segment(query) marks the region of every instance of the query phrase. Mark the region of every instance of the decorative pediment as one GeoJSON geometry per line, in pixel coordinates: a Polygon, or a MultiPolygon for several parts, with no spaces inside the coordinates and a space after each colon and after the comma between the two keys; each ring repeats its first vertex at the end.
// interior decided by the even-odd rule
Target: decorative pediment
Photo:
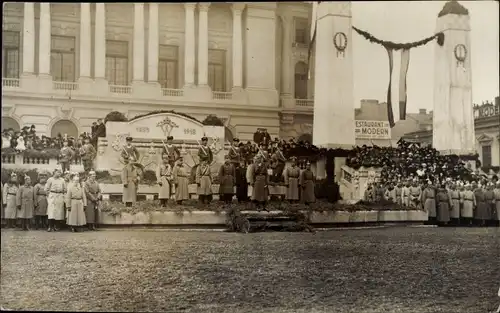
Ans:
{"type": "Polygon", "coordinates": [[[491,137],[486,134],[483,134],[478,137],[477,136],[477,141],[482,144],[484,144],[491,143],[493,141],[493,137],[491,137]]]}

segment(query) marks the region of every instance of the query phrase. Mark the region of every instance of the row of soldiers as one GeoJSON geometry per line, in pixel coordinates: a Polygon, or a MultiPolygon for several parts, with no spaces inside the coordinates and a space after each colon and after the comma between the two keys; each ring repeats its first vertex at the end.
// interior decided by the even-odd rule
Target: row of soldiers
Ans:
{"type": "Polygon", "coordinates": [[[82,182],[78,174],[66,172],[63,177],[60,170],[56,169],[51,177],[46,173],[40,173],[37,184],[33,185],[29,176],[24,177],[24,182],[20,184],[16,174],[12,173],[9,180],[2,188],[2,219],[5,219],[7,228],[16,227],[16,219],[23,230],[29,230],[33,225],[35,229],[46,229],[50,232],[69,226],[74,233],[87,224],[89,230],[96,230],[97,213],[98,203],[102,198],[100,188],[94,171],[90,171],[87,180],[82,182]]]}
{"type": "Polygon", "coordinates": [[[364,200],[372,202],[379,202],[382,200],[391,201],[400,205],[425,210],[428,214],[430,223],[437,223],[441,225],[448,224],[458,226],[458,225],[469,226],[473,225],[482,226],[499,226],[500,216],[500,181],[464,182],[466,183],[448,181],[442,184],[434,184],[429,180],[426,184],[420,183],[417,179],[403,183],[400,181],[395,184],[391,183],[384,184],[380,183],[376,183],[370,184],[365,192],[364,200]]]}
{"type": "MultiPolygon", "coordinates": [[[[264,209],[269,199],[273,194],[270,187],[275,181],[280,181],[283,176],[286,188],[285,199],[291,202],[296,202],[300,201],[309,204],[315,201],[315,179],[310,162],[302,171],[297,165],[296,159],[292,159],[292,165],[285,169],[283,155],[279,156],[275,152],[271,158],[267,151],[260,151],[254,158],[252,163],[247,165],[240,152],[238,139],[234,139],[228,154],[226,155],[224,164],[220,166],[218,173],[219,181],[219,198],[227,203],[231,202],[234,196],[241,202],[248,201],[248,187],[252,186],[252,193],[251,200],[257,203],[258,207],[264,209]]],[[[176,203],[180,204],[185,200],[189,199],[189,172],[180,151],[173,144],[173,137],[169,135],[163,149],[162,158],[163,162],[158,169],[159,198],[162,205],[166,206],[169,199],[175,194],[176,203]]],[[[132,144],[132,137],[127,137],[121,156],[125,164],[122,174],[123,192],[123,202],[129,207],[137,200],[137,190],[140,179],[138,167],[135,162],[139,157],[139,152],[132,144]]],[[[198,156],[200,161],[195,170],[195,178],[199,201],[204,205],[212,200],[212,179],[211,166],[213,162],[213,153],[208,144],[208,138],[202,137],[198,152],[198,156]]]]}

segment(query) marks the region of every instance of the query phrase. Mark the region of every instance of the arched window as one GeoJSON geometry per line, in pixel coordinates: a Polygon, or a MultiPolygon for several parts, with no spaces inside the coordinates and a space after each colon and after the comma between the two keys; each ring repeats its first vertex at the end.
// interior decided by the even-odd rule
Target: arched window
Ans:
{"type": "Polygon", "coordinates": [[[8,117],[2,117],[2,125],[1,127],[2,131],[6,129],[12,128],[15,131],[20,131],[20,126],[18,122],[12,118],[8,117]]]}
{"type": "Polygon", "coordinates": [[[303,62],[298,62],[295,67],[295,99],[307,99],[308,97],[307,87],[308,83],[308,65],[303,62]]]}
{"type": "Polygon", "coordinates": [[[73,137],[77,138],[79,136],[78,132],[78,128],[76,126],[72,121],[68,120],[60,120],[55,123],[52,127],[51,133],[51,137],[57,137],[59,133],[63,136],[67,133],[68,137],[73,137]]]}
{"type": "Polygon", "coordinates": [[[310,134],[303,134],[299,136],[298,141],[307,142],[311,144],[312,144],[312,135],[310,134]]]}

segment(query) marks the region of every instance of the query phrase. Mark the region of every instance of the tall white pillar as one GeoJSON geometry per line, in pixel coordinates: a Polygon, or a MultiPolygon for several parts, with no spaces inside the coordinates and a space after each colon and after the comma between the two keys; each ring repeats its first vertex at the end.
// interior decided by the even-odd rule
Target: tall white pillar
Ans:
{"type": "Polygon", "coordinates": [[[281,96],[287,98],[292,98],[292,73],[291,71],[293,67],[292,60],[292,19],[288,17],[283,17],[283,35],[282,58],[282,68],[281,79],[282,83],[281,88],[281,96]]]}
{"type": "Polygon", "coordinates": [[[436,42],[435,53],[434,105],[433,118],[433,147],[444,154],[453,154],[462,155],[475,153],[476,145],[472,96],[471,53],[470,28],[470,17],[466,8],[454,0],[446,3],[444,8],[437,18],[436,32],[444,32],[445,37],[444,44],[440,47],[436,42]]]}
{"type": "Polygon", "coordinates": [[[352,21],[351,14],[351,2],[319,2],[317,9],[318,17],[316,33],[315,60],[315,79],[313,135],[313,145],[328,148],[339,148],[350,149],[355,145],[353,85],[352,39],[351,32],[352,21]]]}
{"type": "Polygon", "coordinates": [[[105,79],[105,70],[106,48],[106,40],[105,11],[105,3],[96,3],[95,29],[95,62],[94,75],[96,79],[105,79]]]}
{"type": "Polygon", "coordinates": [[[80,78],[90,78],[91,74],[91,16],[90,3],[81,3],[80,14],[80,78]]]}
{"type": "Polygon", "coordinates": [[[134,27],[133,50],[133,82],[144,82],[144,63],[145,51],[144,53],[145,46],[144,37],[145,33],[144,28],[144,3],[134,3],[134,27]]]}
{"type": "Polygon", "coordinates": [[[208,12],[210,3],[199,3],[199,20],[198,24],[199,28],[198,33],[198,86],[208,86],[208,12]]]}
{"type": "Polygon", "coordinates": [[[51,67],[50,60],[51,62],[51,24],[50,7],[50,3],[41,2],[40,5],[40,10],[39,33],[39,76],[49,76],[51,67]]]}
{"type": "Polygon", "coordinates": [[[242,26],[242,12],[245,7],[245,3],[233,3],[232,7],[233,15],[233,66],[233,89],[241,89],[243,85],[242,83],[243,69],[243,49],[242,26]]]}
{"type": "Polygon", "coordinates": [[[159,49],[159,25],[158,16],[159,7],[158,3],[149,3],[149,15],[148,52],[148,82],[157,82],[158,80],[159,49]]]}
{"type": "Polygon", "coordinates": [[[194,11],[196,4],[194,3],[185,3],[185,41],[184,74],[185,86],[194,86],[195,59],[195,24],[194,11]]]}
{"type": "Polygon", "coordinates": [[[35,22],[34,7],[34,3],[25,2],[24,5],[23,31],[23,64],[22,73],[26,75],[30,75],[34,74],[35,48],[35,22]]]}

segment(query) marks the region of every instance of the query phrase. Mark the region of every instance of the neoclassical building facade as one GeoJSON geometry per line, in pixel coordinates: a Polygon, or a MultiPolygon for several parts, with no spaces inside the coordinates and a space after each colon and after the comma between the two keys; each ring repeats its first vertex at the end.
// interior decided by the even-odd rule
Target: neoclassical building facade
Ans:
{"type": "Polygon", "coordinates": [[[2,90],[2,127],[20,128],[35,125],[39,134],[50,136],[59,133],[74,134],[90,130],[91,123],[112,111],[120,111],[130,118],[150,111],[169,110],[185,113],[202,120],[209,114],[215,114],[225,121],[232,134],[244,140],[251,139],[256,128],[266,128],[272,136],[293,137],[312,134],[312,93],[314,81],[308,79],[307,53],[309,44],[310,4],[295,2],[281,3],[267,2],[262,3],[4,3],[3,27],[2,90]]]}

